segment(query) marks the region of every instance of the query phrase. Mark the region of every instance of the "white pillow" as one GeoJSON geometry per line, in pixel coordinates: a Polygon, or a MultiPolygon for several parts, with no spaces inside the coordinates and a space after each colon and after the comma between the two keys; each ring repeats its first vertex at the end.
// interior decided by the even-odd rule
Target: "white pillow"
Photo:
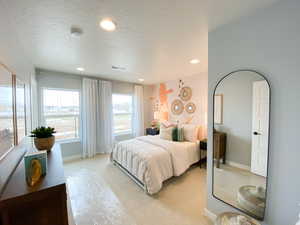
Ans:
{"type": "Polygon", "coordinates": [[[172,133],[173,127],[166,127],[163,125],[161,125],[160,128],[160,133],[159,135],[161,139],[163,139],[167,140],[172,141],[172,133]]]}
{"type": "Polygon", "coordinates": [[[185,141],[193,142],[197,142],[198,138],[198,126],[190,124],[185,124],[184,126],[183,124],[183,129],[184,137],[185,141]]]}

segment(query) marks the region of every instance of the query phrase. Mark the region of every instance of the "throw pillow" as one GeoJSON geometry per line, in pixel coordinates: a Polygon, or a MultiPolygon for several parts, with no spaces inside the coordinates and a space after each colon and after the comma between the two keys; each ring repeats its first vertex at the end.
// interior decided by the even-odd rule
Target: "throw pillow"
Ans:
{"type": "Polygon", "coordinates": [[[183,142],[184,140],[184,132],[183,128],[178,128],[178,140],[179,142],[183,142]]]}
{"type": "Polygon", "coordinates": [[[177,142],[178,140],[178,128],[176,127],[175,126],[172,130],[172,141],[173,141],[177,142]]]}
{"type": "Polygon", "coordinates": [[[160,128],[160,133],[159,135],[161,139],[165,139],[166,140],[172,141],[172,133],[173,127],[168,127],[168,128],[163,125],[161,125],[160,128]]]}
{"type": "Polygon", "coordinates": [[[185,141],[196,142],[198,138],[198,127],[196,125],[188,124],[183,126],[184,138],[185,141]]]}

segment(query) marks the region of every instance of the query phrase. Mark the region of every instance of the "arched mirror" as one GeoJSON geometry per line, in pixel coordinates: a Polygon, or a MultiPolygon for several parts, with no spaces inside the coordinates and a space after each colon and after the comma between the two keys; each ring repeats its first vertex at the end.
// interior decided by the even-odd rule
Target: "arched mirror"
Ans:
{"type": "Polygon", "coordinates": [[[270,104],[270,87],[265,77],[255,71],[245,70],[239,70],[226,75],[217,85],[214,92],[214,122],[213,145],[213,196],[218,199],[230,205],[259,220],[263,220],[266,206],[267,178],[269,143],[269,126],[270,104]]]}

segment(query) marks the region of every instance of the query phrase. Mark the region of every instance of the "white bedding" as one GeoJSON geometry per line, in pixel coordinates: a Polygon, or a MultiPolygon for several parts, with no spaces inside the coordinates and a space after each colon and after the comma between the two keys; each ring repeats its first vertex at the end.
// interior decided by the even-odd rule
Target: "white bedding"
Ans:
{"type": "Polygon", "coordinates": [[[189,167],[200,159],[199,148],[198,143],[188,142],[177,142],[169,141],[159,138],[159,136],[145,136],[121,142],[116,145],[112,153],[112,159],[120,164],[144,184],[148,193],[151,194],[157,193],[162,187],[162,182],[173,176],[179,176],[185,172],[189,167]]]}

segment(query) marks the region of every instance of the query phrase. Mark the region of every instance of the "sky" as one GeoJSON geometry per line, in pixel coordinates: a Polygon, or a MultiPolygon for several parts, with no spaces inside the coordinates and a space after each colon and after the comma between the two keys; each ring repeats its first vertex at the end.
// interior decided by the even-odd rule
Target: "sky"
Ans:
{"type": "Polygon", "coordinates": [[[73,106],[79,106],[79,93],[78,91],[60,90],[53,90],[45,89],[43,93],[43,100],[44,106],[66,106],[64,107],[73,106]]]}

